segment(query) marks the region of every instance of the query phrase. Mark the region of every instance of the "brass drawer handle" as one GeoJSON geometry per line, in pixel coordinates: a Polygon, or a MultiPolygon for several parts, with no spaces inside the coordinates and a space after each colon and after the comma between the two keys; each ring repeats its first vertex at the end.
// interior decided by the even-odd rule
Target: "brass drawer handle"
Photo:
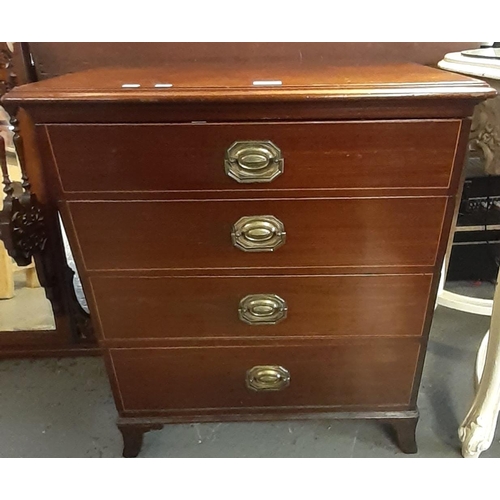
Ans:
{"type": "Polygon", "coordinates": [[[270,141],[237,141],[232,144],[226,152],[224,163],[225,171],[228,176],[240,183],[257,183],[270,182],[284,172],[284,161],[282,157],[280,149],[270,141]]]}
{"type": "Polygon", "coordinates": [[[290,382],[290,374],[288,370],[280,366],[270,365],[265,365],[263,366],[255,366],[246,372],[246,384],[248,388],[257,391],[279,391],[289,386],[290,382]]]}
{"type": "Polygon", "coordinates": [[[286,239],[286,233],[283,223],[273,216],[265,215],[261,216],[246,216],[239,219],[233,226],[231,234],[233,245],[243,251],[250,252],[273,251],[285,243],[286,239]]]}
{"type": "Polygon", "coordinates": [[[240,301],[239,308],[239,317],[241,321],[251,325],[273,325],[285,319],[287,315],[287,304],[282,298],[274,294],[255,294],[246,296],[240,301]]]}

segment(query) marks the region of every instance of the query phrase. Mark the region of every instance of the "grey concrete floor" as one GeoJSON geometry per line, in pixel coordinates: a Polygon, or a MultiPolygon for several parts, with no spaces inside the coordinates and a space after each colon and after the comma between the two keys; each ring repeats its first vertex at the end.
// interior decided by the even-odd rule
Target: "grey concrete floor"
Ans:
{"type": "MultiPolygon", "coordinates": [[[[146,457],[451,457],[460,457],[457,429],[473,397],[473,371],[476,352],[483,335],[489,326],[489,318],[438,308],[434,318],[419,399],[421,416],[417,431],[419,450],[417,455],[404,455],[398,450],[386,428],[379,423],[367,421],[324,421],[171,425],[146,434],[141,456],[146,457]]],[[[98,358],[6,360],[0,361],[0,457],[120,457],[122,438],[115,425],[116,412],[102,360],[98,358]]],[[[491,447],[481,457],[500,457],[500,432],[498,432],[491,447]]]]}

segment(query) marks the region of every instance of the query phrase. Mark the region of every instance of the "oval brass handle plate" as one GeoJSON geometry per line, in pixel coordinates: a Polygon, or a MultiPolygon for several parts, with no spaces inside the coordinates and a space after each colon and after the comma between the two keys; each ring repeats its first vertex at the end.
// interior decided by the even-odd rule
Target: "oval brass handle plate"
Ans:
{"type": "Polygon", "coordinates": [[[225,172],[230,177],[240,183],[257,183],[270,182],[284,172],[284,161],[281,154],[281,150],[274,144],[270,141],[237,141],[232,144],[226,152],[224,163],[225,172]]]}
{"type": "Polygon", "coordinates": [[[287,304],[282,298],[274,294],[254,294],[246,296],[240,300],[238,313],[241,321],[251,325],[272,325],[284,320],[287,316],[287,304]]]}
{"type": "Polygon", "coordinates": [[[290,374],[288,370],[283,367],[275,365],[261,365],[259,366],[254,366],[246,372],[246,384],[248,388],[257,391],[279,391],[289,386],[290,382],[290,374]]]}
{"type": "Polygon", "coordinates": [[[233,226],[231,234],[233,245],[243,251],[250,252],[273,251],[285,243],[286,239],[286,234],[284,226],[280,220],[273,216],[264,215],[262,216],[246,216],[239,219],[233,226]]]}

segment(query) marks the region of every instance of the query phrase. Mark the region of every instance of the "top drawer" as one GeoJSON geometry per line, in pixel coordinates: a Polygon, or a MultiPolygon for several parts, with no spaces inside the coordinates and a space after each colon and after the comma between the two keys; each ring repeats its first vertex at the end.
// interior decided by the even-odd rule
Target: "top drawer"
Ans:
{"type": "Polygon", "coordinates": [[[415,121],[328,122],[318,123],[179,124],[89,125],[46,125],[49,138],[64,192],[133,191],[167,191],[271,189],[275,190],[337,188],[445,188],[449,186],[460,124],[460,120],[421,120],[415,121]],[[244,143],[231,149],[232,144],[239,141],[244,143]]]}

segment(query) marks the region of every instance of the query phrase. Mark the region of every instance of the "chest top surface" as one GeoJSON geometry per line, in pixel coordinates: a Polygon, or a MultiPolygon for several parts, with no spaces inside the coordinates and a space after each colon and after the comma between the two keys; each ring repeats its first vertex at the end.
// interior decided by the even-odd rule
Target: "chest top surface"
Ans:
{"type": "Polygon", "coordinates": [[[460,118],[470,116],[475,105],[486,98],[496,96],[496,91],[487,84],[477,79],[415,64],[402,64],[362,66],[339,66],[304,62],[298,63],[284,62],[262,63],[204,62],[174,63],[148,68],[101,68],[61,76],[17,87],[3,97],[3,103],[12,116],[20,106],[28,110],[34,123],[132,123],[270,121],[347,120],[442,118],[460,118]]]}
{"type": "Polygon", "coordinates": [[[416,64],[400,64],[380,66],[338,66],[303,63],[290,63],[280,62],[269,64],[215,63],[180,63],[148,68],[104,68],[75,73],[17,87],[5,97],[5,102],[112,101],[138,101],[169,102],[183,100],[240,100],[351,99],[439,97],[482,99],[496,92],[485,83],[476,79],[416,64]]]}

